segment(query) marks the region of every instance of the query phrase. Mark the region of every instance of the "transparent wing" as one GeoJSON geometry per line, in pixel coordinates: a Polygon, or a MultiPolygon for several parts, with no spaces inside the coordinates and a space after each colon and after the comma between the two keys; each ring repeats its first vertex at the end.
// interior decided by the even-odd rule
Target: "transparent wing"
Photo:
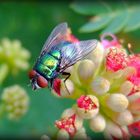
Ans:
{"type": "Polygon", "coordinates": [[[41,51],[41,56],[50,51],[52,47],[56,45],[62,41],[66,39],[65,38],[67,33],[67,27],[68,29],[67,23],[62,23],[60,24],[55,27],[46,41],[41,51]]]}
{"type": "Polygon", "coordinates": [[[76,63],[76,62],[80,60],[90,53],[90,52],[96,48],[97,44],[97,40],[88,40],[86,41],[82,41],[70,44],[67,46],[62,47],[61,50],[62,57],[60,65],[60,72],[64,71],[67,68],[71,66],[76,63]]]}

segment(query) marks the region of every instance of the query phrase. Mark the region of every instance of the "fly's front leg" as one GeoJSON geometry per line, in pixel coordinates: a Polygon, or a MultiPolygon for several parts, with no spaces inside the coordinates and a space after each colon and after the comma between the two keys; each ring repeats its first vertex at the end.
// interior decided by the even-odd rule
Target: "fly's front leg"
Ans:
{"type": "Polygon", "coordinates": [[[54,88],[53,87],[53,79],[50,79],[50,89],[54,88]]]}
{"type": "Polygon", "coordinates": [[[66,83],[66,80],[72,75],[70,73],[64,72],[63,71],[62,75],[66,75],[67,76],[64,81],[66,90],[67,90],[69,94],[70,94],[70,93],[67,87],[65,81],[66,83]]]}

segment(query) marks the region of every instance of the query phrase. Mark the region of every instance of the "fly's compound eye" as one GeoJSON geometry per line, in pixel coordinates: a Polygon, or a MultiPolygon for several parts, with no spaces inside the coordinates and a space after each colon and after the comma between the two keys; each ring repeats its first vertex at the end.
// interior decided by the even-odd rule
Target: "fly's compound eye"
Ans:
{"type": "Polygon", "coordinates": [[[29,71],[28,75],[30,79],[34,78],[36,75],[37,74],[35,70],[30,70],[32,71],[29,71]]]}
{"type": "Polygon", "coordinates": [[[44,77],[40,76],[38,76],[37,79],[37,83],[39,87],[44,88],[48,86],[48,82],[44,77]]]}

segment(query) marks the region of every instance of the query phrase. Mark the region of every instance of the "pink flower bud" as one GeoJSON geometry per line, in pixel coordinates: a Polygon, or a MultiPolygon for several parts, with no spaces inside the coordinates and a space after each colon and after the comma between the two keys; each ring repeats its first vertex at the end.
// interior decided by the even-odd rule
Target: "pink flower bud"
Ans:
{"type": "Polygon", "coordinates": [[[128,128],[130,132],[133,136],[138,137],[140,136],[140,121],[136,121],[138,122],[135,122],[129,125],[128,128]]]}
{"type": "Polygon", "coordinates": [[[110,48],[108,53],[106,57],[106,66],[107,70],[113,71],[117,71],[123,69],[127,66],[127,60],[126,53],[123,51],[119,49],[115,48],[110,48]]]}
{"type": "Polygon", "coordinates": [[[99,110],[99,104],[98,100],[95,96],[91,95],[87,95],[86,97],[86,95],[82,95],[77,101],[77,112],[79,116],[85,119],[89,119],[97,115],[97,114],[99,110]]]}
{"type": "Polygon", "coordinates": [[[58,129],[62,130],[62,129],[66,131],[69,135],[71,137],[73,137],[77,131],[78,130],[81,128],[82,128],[83,123],[83,119],[79,117],[76,113],[74,109],[67,109],[63,112],[62,117],[61,119],[56,121],[55,124],[58,129]]]}
{"type": "Polygon", "coordinates": [[[140,86],[140,55],[138,54],[136,55],[129,55],[129,59],[128,66],[134,67],[136,71],[135,74],[134,74],[129,77],[128,76],[128,80],[132,82],[134,85],[139,86],[140,86]]]}
{"type": "Polygon", "coordinates": [[[66,130],[69,134],[70,136],[74,136],[75,132],[76,134],[76,129],[75,124],[76,114],[73,114],[73,115],[67,118],[62,118],[62,119],[55,122],[55,124],[57,127],[57,128],[66,130]]]}
{"type": "Polygon", "coordinates": [[[62,95],[61,94],[60,91],[61,83],[61,79],[57,78],[56,80],[55,78],[53,85],[53,89],[58,96],[62,95]]]}

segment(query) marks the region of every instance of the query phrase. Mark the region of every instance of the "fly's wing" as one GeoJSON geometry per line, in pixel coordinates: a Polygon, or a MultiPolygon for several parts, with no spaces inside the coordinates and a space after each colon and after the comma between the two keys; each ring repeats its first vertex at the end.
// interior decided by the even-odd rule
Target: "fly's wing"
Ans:
{"type": "Polygon", "coordinates": [[[61,58],[60,68],[60,72],[62,72],[67,68],[71,66],[76,63],[76,62],[80,60],[90,53],[90,52],[96,48],[97,44],[97,40],[89,40],[85,41],[81,41],[74,43],[68,45],[61,48],[62,60],[61,58]]]}
{"type": "Polygon", "coordinates": [[[39,56],[41,56],[47,53],[51,50],[53,46],[55,46],[61,42],[62,41],[64,41],[67,33],[67,27],[68,29],[67,23],[62,23],[60,24],[55,27],[46,41],[41,51],[41,55],[39,56]]]}

